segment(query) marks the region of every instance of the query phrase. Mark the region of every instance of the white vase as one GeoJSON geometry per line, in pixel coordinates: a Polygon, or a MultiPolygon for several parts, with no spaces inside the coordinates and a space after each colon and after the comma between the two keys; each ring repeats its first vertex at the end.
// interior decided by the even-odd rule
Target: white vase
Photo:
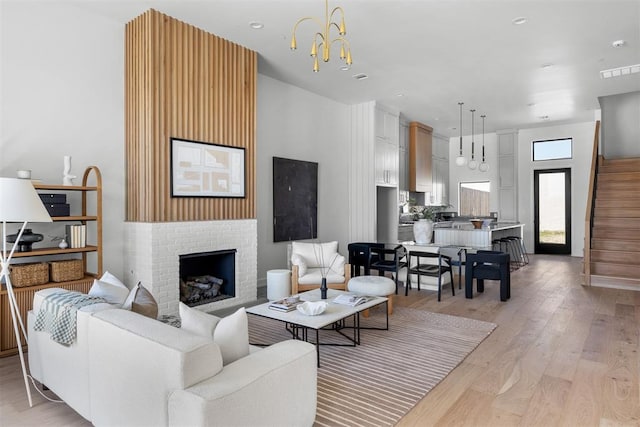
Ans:
{"type": "Polygon", "coordinates": [[[420,219],[414,223],[413,228],[414,237],[414,241],[418,244],[427,244],[431,243],[432,239],[433,229],[433,221],[425,219],[420,219]]]}

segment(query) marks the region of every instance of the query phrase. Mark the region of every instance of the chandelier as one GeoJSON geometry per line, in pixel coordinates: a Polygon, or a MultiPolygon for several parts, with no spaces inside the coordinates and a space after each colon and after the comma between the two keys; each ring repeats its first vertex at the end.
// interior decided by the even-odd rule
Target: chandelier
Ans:
{"type": "Polygon", "coordinates": [[[319,18],[310,16],[299,19],[293,27],[291,42],[290,46],[292,50],[297,50],[296,32],[298,25],[303,22],[309,20],[315,21],[320,30],[314,34],[310,54],[314,59],[313,71],[318,73],[319,69],[318,53],[321,49],[322,60],[327,63],[330,59],[330,54],[331,46],[335,43],[339,43],[340,47],[340,58],[345,61],[346,66],[351,66],[352,60],[349,43],[344,37],[346,34],[346,26],[344,20],[344,10],[340,7],[335,7],[329,14],[328,0],[325,0],[325,17],[324,24],[319,18]],[[334,26],[338,32],[338,36],[331,40],[330,33],[334,26]],[[332,21],[337,11],[340,15],[340,25],[332,21]]]}
{"type": "Polygon", "coordinates": [[[464,104],[463,102],[459,102],[458,104],[460,108],[460,124],[459,131],[460,129],[459,148],[459,155],[456,159],[456,165],[459,166],[464,166],[467,162],[467,161],[463,154],[463,146],[462,125],[462,108],[464,104]]]}

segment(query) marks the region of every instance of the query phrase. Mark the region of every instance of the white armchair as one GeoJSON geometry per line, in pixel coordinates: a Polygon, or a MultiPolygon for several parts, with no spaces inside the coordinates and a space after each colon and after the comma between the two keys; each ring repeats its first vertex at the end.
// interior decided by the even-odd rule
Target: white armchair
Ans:
{"type": "Polygon", "coordinates": [[[346,262],[345,257],[338,253],[338,241],[320,243],[292,242],[291,251],[292,279],[292,294],[314,289],[321,285],[323,273],[327,280],[327,286],[333,289],[346,290],[347,284],[350,278],[350,266],[346,262]]]}

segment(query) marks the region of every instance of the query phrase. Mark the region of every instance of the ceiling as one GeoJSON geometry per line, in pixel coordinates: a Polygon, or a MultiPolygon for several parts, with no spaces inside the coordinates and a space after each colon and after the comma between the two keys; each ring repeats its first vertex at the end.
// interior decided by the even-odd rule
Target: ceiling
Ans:
{"type": "Polygon", "coordinates": [[[314,32],[320,31],[313,21],[302,22],[297,33],[298,51],[289,50],[292,26],[300,17],[315,16],[323,20],[325,6],[323,0],[222,0],[108,1],[77,2],[77,6],[125,24],[150,7],[253,50],[259,54],[259,72],[342,103],[353,104],[375,100],[398,110],[409,120],[416,120],[434,127],[442,135],[453,136],[459,133],[459,102],[464,102],[464,134],[471,134],[471,108],[476,109],[475,133],[481,133],[480,114],[486,114],[486,132],[594,120],[594,110],[599,109],[598,97],[640,90],[640,73],[609,79],[600,79],[600,70],[640,64],[640,1],[599,0],[595,1],[557,0],[528,1],[514,0],[491,1],[477,0],[422,1],[414,0],[329,0],[329,7],[342,6],[354,63],[349,71],[341,71],[338,47],[333,47],[329,63],[320,62],[320,72],[314,74],[312,58],[308,54],[314,32]],[[258,30],[249,27],[251,21],[259,21],[265,26],[258,30]],[[517,26],[511,21],[524,16],[528,22],[517,26]],[[626,40],[624,46],[616,48],[611,43],[617,40],[626,40]],[[356,80],[352,75],[365,73],[368,79],[356,80]]]}

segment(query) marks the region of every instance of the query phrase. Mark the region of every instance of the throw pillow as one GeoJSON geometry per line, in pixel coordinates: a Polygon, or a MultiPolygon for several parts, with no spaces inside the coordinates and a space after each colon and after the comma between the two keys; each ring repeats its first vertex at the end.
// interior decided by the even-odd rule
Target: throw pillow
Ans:
{"type": "Polygon", "coordinates": [[[220,347],[224,366],[249,354],[248,321],[245,309],[242,307],[234,313],[221,319],[215,329],[213,337],[215,343],[220,347]]]}
{"type": "Polygon", "coordinates": [[[106,282],[116,286],[122,287],[127,289],[128,291],[128,287],[123,283],[115,276],[106,270],[105,272],[99,280],[103,282],[106,282]]]}
{"type": "Polygon", "coordinates": [[[109,282],[105,282],[101,280],[94,279],[93,284],[88,293],[88,295],[104,298],[107,302],[118,306],[122,306],[126,299],[129,293],[128,288],[115,285],[109,282]]]}
{"type": "Polygon", "coordinates": [[[211,338],[219,346],[223,360],[223,366],[249,355],[248,323],[247,317],[244,308],[240,308],[234,313],[224,318],[220,318],[203,312],[199,310],[180,303],[179,308],[181,320],[181,328],[198,335],[211,338]]]}
{"type": "Polygon", "coordinates": [[[179,314],[181,322],[181,328],[200,336],[213,338],[215,328],[220,320],[220,318],[206,313],[200,310],[192,308],[181,302],[179,304],[179,314]]]}
{"type": "Polygon", "coordinates": [[[331,271],[338,275],[343,276],[344,276],[344,267],[346,260],[344,256],[340,254],[336,254],[335,259],[332,258],[329,263],[331,267],[331,271]]]}
{"type": "Polygon", "coordinates": [[[298,266],[298,278],[307,274],[307,268],[308,268],[307,264],[302,257],[298,254],[293,254],[291,257],[291,263],[298,266]]]}
{"type": "Polygon", "coordinates": [[[122,306],[123,309],[127,309],[139,314],[149,317],[153,319],[157,319],[158,313],[158,306],[152,294],[145,288],[139,282],[129,293],[125,301],[122,306]]]}

